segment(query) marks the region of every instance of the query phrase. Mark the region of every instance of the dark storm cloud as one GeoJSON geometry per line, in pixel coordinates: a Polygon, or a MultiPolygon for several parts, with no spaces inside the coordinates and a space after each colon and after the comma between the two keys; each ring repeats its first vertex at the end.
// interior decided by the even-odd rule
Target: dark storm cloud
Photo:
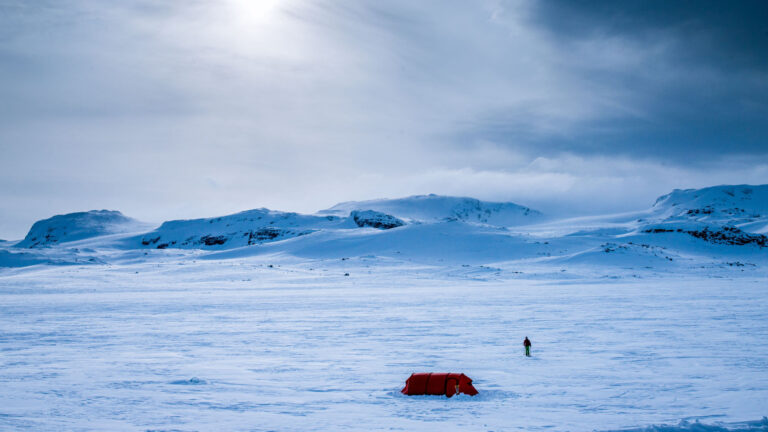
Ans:
{"type": "Polygon", "coordinates": [[[749,154],[764,157],[768,154],[768,5],[765,1],[720,2],[716,1],[575,1],[558,0],[538,2],[528,16],[532,25],[540,30],[560,49],[567,71],[578,78],[582,85],[609,101],[618,101],[623,109],[605,111],[561,135],[530,135],[526,126],[515,121],[518,113],[513,109],[489,113],[477,119],[474,125],[459,135],[462,139],[483,138],[523,148],[535,148],[539,151],[639,155],[677,162],[686,161],[704,162],[724,154],[749,154]],[[602,62],[601,50],[608,50],[611,56],[621,56],[621,51],[634,58],[622,63],[602,62]]]}
{"type": "Polygon", "coordinates": [[[617,36],[650,41],[657,37],[674,37],[679,47],[677,60],[681,62],[703,63],[727,71],[740,69],[768,71],[768,4],[763,0],[750,0],[731,2],[704,0],[688,0],[666,1],[659,0],[595,1],[577,1],[554,0],[537,3],[533,19],[557,37],[563,39],[578,39],[586,37],[604,37],[617,36]]]}

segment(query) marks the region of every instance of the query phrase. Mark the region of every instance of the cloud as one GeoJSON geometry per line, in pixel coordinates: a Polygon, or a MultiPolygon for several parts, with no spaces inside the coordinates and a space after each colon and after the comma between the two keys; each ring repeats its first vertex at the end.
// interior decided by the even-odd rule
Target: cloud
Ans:
{"type": "MultiPolygon", "coordinates": [[[[285,0],[198,0],[186,2],[132,0],[115,4],[92,0],[23,2],[0,0],[0,98],[0,213],[6,215],[0,227],[3,236],[20,236],[34,220],[62,212],[111,207],[148,221],[215,215],[261,206],[311,212],[339,201],[430,192],[516,200],[536,208],[585,212],[642,207],[672,187],[705,186],[704,178],[724,182],[765,182],[768,85],[759,47],[748,38],[760,25],[737,26],[739,13],[695,15],[695,9],[676,8],[670,19],[658,11],[618,17],[616,9],[577,7],[568,2],[536,3],[518,1],[450,2],[352,2],[285,0]]],[[[752,2],[735,8],[749,12],[752,2]]]]}
{"type": "Polygon", "coordinates": [[[566,52],[574,53],[571,70],[581,73],[587,83],[598,83],[608,93],[619,91],[622,109],[614,116],[604,116],[586,124],[568,139],[550,143],[552,148],[603,153],[615,152],[683,163],[707,163],[725,152],[752,155],[764,161],[768,155],[768,124],[764,120],[768,114],[768,59],[764,54],[768,48],[768,7],[762,1],[746,1],[728,5],[713,1],[678,2],[646,1],[611,2],[591,1],[575,3],[557,0],[537,3],[531,14],[533,24],[566,52]]]}

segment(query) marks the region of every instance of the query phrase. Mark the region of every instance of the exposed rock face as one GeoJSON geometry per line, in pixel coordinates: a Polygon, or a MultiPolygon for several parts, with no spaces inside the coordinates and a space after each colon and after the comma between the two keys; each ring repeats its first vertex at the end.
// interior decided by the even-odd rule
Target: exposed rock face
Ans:
{"type": "Polygon", "coordinates": [[[371,210],[358,210],[351,212],[350,217],[352,217],[358,227],[370,227],[382,229],[390,229],[405,225],[405,222],[393,216],[384,213],[371,210]]]}
{"type": "Polygon", "coordinates": [[[252,245],[274,240],[279,240],[279,239],[295,237],[305,235],[310,233],[313,231],[307,231],[287,229],[283,229],[271,227],[266,227],[245,233],[248,237],[247,245],[252,245]]]}
{"type": "Polygon", "coordinates": [[[206,235],[207,236],[202,236],[200,240],[204,244],[208,246],[219,245],[223,245],[228,239],[228,237],[222,235],[218,236],[214,236],[206,235]]]}
{"type": "Polygon", "coordinates": [[[735,227],[724,226],[717,229],[711,229],[711,227],[705,227],[696,230],[679,228],[675,229],[663,228],[653,228],[644,230],[643,232],[656,234],[663,233],[684,233],[711,243],[734,245],[753,245],[761,247],[768,247],[768,238],[764,235],[746,233],[735,227]]]}

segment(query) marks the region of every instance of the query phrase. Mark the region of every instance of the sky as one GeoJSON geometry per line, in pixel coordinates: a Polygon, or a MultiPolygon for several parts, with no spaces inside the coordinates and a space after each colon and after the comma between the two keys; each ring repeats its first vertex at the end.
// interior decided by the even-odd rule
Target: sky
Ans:
{"type": "Polygon", "coordinates": [[[579,215],[644,209],[670,190],[725,184],[768,184],[768,2],[762,1],[491,1],[187,0],[126,0],[112,3],[98,0],[0,0],[0,239],[22,239],[32,222],[57,214],[94,209],[114,209],[148,222],[221,215],[258,207],[311,213],[339,202],[432,193],[514,202],[556,215],[579,215]]]}

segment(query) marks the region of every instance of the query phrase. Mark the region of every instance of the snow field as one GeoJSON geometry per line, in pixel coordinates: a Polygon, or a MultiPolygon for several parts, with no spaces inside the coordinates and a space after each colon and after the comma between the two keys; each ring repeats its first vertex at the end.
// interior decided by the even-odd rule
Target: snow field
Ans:
{"type": "MultiPolygon", "coordinates": [[[[161,430],[200,431],[232,430],[281,431],[334,430],[611,430],[699,419],[706,423],[758,420],[768,413],[768,285],[765,278],[711,278],[672,275],[646,279],[588,280],[472,279],[450,272],[403,264],[362,267],[345,261],[346,278],[338,265],[325,262],[282,262],[269,269],[264,262],[249,260],[153,262],[122,266],[37,267],[0,274],[0,430],[161,430]],[[398,394],[410,372],[466,372],[481,393],[475,398],[408,397],[398,394]],[[523,357],[522,338],[527,335],[533,342],[532,359],[523,357]]],[[[748,430],[768,429],[758,422],[748,430]]],[[[684,426],[665,430],[697,430],[684,426]]]]}

